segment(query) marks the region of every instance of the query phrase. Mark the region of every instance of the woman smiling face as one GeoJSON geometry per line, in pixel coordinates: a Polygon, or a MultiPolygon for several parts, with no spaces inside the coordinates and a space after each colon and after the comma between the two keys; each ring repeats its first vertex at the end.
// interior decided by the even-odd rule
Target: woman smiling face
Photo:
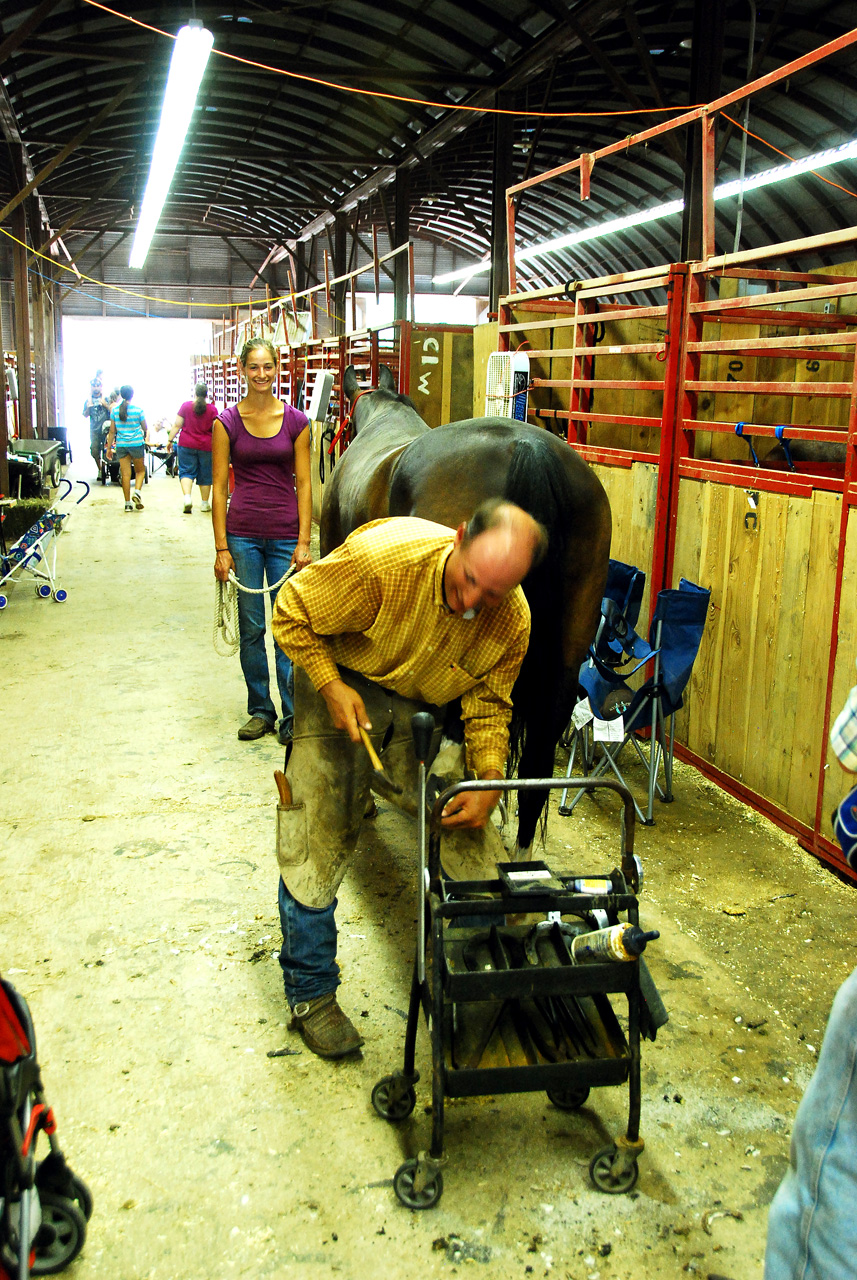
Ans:
{"type": "Polygon", "coordinates": [[[245,351],[245,361],[238,360],[239,370],[246,380],[248,389],[258,393],[272,392],[276,383],[278,366],[276,359],[267,346],[260,344],[245,351]]]}

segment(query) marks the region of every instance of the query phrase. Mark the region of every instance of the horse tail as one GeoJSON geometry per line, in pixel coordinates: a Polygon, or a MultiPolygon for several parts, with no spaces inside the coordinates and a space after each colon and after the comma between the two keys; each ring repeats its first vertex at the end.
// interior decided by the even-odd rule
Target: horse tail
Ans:
{"type": "Polygon", "coordinates": [[[538,741],[543,744],[541,754],[546,757],[549,737],[550,765],[553,759],[556,706],[563,677],[563,656],[562,635],[564,596],[562,586],[570,523],[575,503],[571,482],[561,460],[547,442],[537,439],[519,439],[514,446],[507,476],[504,497],[520,506],[545,526],[548,534],[548,552],[541,564],[527,576],[522,586],[531,611],[531,631],[528,649],[513,691],[513,712],[510,730],[509,775],[517,771],[528,739],[532,754],[538,741]]]}

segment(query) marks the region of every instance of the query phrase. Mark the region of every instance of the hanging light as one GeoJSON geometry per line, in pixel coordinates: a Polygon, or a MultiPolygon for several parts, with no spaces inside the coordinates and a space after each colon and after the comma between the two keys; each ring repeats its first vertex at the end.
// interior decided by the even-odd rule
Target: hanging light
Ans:
{"type": "Polygon", "coordinates": [[[166,199],[190,123],[199,90],[213,43],[213,35],[197,20],[192,20],[178,32],[173,51],[156,140],[128,266],[142,269],[166,199]]]}

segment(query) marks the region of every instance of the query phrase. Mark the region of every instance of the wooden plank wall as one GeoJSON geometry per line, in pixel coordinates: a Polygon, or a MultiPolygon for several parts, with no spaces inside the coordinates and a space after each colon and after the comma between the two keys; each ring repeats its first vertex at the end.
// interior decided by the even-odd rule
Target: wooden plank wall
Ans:
{"type": "MultiPolygon", "coordinates": [[[[817,490],[808,498],[761,492],[754,511],[744,488],[683,479],[680,486],[674,584],[683,576],[712,590],[708,623],[682,712],[677,716],[677,738],[697,754],[810,827],[814,823],[819,769],[822,752],[822,724],[828,667],[841,502],[841,496],[817,490]]],[[[857,524],[853,515],[846,568],[851,577],[844,591],[833,707],[839,708],[852,682],[857,643],[854,582],[857,571],[857,524]]]]}
{"type": "Polygon", "coordinates": [[[647,573],[646,587],[641,607],[639,626],[643,633],[647,633],[650,599],[649,580],[653,551],[653,531],[658,468],[656,464],[634,463],[630,469],[593,464],[593,469],[604,487],[610,502],[613,522],[611,548],[611,558],[635,565],[647,573]]]}

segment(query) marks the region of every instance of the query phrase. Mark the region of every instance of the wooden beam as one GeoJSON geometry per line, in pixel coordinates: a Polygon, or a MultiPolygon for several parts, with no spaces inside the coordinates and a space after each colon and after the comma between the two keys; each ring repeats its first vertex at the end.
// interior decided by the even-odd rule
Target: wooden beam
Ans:
{"type": "Polygon", "coordinates": [[[41,23],[48,14],[59,5],[60,0],[43,0],[16,28],[0,45],[0,66],[14,52],[41,23]]]}
{"type": "MultiPolygon", "coordinates": [[[[61,239],[67,231],[71,229],[81,216],[82,209],[78,208],[73,216],[69,219],[40,246],[40,252],[44,254],[54,242],[61,239]]],[[[132,165],[126,165],[110,178],[99,191],[99,199],[131,170],[132,165]]],[[[29,264],[35,260],[35,255],[30,255],[29,264]]]]}
{"type": "Polygon", "coordinates": [[[143,77],[138,77],[127,83],[89,124],[82,130],[37,174],[23,188],[0,212],[0,223],[7,217],[15,209],[75,150],[79,142],[84,140],[108,118],[138,87],[143,77]]]}

